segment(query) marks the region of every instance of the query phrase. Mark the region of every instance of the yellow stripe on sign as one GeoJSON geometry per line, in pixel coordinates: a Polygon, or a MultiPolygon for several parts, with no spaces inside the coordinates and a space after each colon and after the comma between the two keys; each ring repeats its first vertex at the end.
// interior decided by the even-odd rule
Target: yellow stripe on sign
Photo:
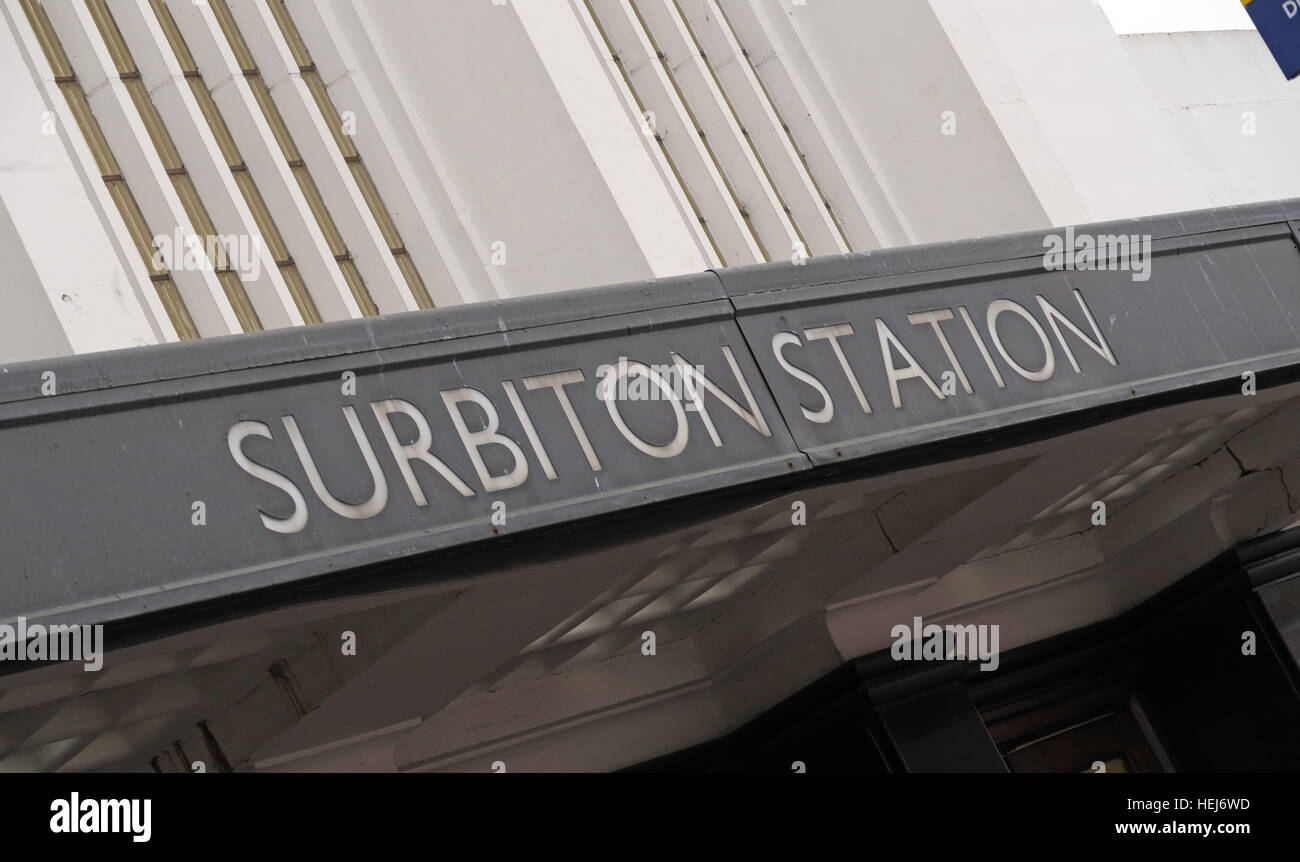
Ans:
{"type": "Polygon", "coordinates": [[[1242,0],[1243,6],[1249,6],[1252,1],[1253,3],[1253,0],[1242,0]]]}

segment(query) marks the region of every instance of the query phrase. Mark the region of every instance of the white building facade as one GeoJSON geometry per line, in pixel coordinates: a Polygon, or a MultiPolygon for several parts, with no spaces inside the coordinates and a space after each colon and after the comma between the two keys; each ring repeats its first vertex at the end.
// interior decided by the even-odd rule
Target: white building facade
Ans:
{"type": "Polygon", "coordinates": [[[627,0],[155,2],[5,0],[3,58],[8,109],[0,140],[4,248],[12,265],[0,361],[14,361],[573,289],[767,261],[782,261],[1300,195],[1300,163],[1292,156],[1300,108],[1256,32],[1242,30],[1119,37],[1093,0],[1025,5],[1001,0],[936,0],[904,3],[772,0],[627,0]],[[158,256],[156,237],[235,241],[231,260],[158,256]]]}

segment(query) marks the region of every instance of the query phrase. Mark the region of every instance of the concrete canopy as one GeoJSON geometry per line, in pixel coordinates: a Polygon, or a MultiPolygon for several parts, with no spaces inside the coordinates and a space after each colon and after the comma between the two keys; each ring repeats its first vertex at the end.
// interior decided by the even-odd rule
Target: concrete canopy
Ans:
{"type": "Polygon", "coordinates": [[[891,626],[912,618],[1001,624],[1006,650],[1118,614],[1234,544],[1293,520],[1300,283],[1293,201],[1073,229],[735,270],[548,297],[8,367],[0,397],[6,621],[105,623],[110,654],[98,675],[63,666],[28,668],[0,679],[0,763],[11,769],[150,768],[188,768],[181,756],[235,768],[462,769],[613,769],[719,735],[845,660],[888,646],[891,626]],[[1086,267],[1045,268],[1044,250],[1084,238],[1133,238],[1131,257],[1078,258],[1086,267]],[[699,372],[674,390],[675,356],[699,372]],[[355,634],[357,655],[339,654],[342,633],[355,634]],[[642,397],[613,392],[640,379],[642,397]]]}

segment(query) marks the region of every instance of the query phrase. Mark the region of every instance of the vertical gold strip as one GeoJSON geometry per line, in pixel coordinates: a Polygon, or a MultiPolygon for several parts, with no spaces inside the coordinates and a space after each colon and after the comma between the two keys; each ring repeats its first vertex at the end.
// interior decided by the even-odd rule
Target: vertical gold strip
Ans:
{"type": "Polygon", "coordinates": [[[395,223],[350,136],[345,133],[340,115],[283,0],[267,0],[270,9],[285,39],[302,78],[313,98],[337,146],[350,168],[352,175],[405,279],[420,309],[434,308],[432,299],[402,240],[395,223]]]}
{"type": "Polygon", "coordinates": [[[164,0],[148,0],[183,73],[228,167],[248,206],[299,312],[306,323],[320,323],[322,318],[300,274],[255,182],[246,167],[238,147],[202,78],[196,63],[164,0]]]}
{"type": "Polygon", "coordinates": [[[320,193],[295,144],[287,126],[273,101],[243,37],[225,0],[210,0],[209,4],[240,67],[246,82],[259,106],[322,234],[361,312],[366,316],[378,315],[378,309],[351,257],[342,236],[328,210],[320,193]]]}
{"type": "Polygon", "coordinates": [[[65,52],[39,0],[18,0],[56,79],[55,80],[96,162],[97,168],[150,277],[151,282],[178,337],[183,340],[199,339],[200,335],[173,280],[167,272],[158,267],[152,242],[153,233],[149,229],[134,197],[122,176],[100,127],[92,112],[65,52]]]}
{"type": "MultiPolygon", "coordinates": [[[[174,186],[194,229],[207,237],[216,237],[218,232],[199,196],[160,115],[145,88],[138,69],[115,21],[104,0],[86,0],[86,5],[112,57],[120,79],[127,90],[149,134],[155,149],[174,186]]],[[[242,283],[233,270],[217,268],[218,261],[209,260],[208,264],[217,271],[217,278],[244,332],[261,331],[262,325],[242,283]]]]}

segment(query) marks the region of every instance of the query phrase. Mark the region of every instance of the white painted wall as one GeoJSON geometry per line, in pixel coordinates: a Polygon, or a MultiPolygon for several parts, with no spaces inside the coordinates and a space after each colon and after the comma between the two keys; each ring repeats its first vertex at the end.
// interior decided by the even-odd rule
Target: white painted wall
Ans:
{"type": "Polygon", "coordinates": [[[1199,184],[1214,205],[1300,196],[1300,81],[1286,81],[1256,31],[1232,31],[1124,36],[1120,42],[1160,113],[1173,129],[1192,172],[1187,181],[1199,184]],[[1253,121],[1255,134],[1247,134],[1253,121]]]}
{"type": "Polygon", "coordinates": [[[137,293],[138,286],[127,274],[118,255],[135,251],[118,248],[106,232],[91,183],[103,184],[99,177],[80,174],[69,151],[68,114],[59,110],[61,103],[48,98],[49,81],[40,81],[26,61],[7,18],[0,14],[0,76],[4,108],[0,113],[0,254],[6,265],[0,291],[0,363],[156,343],[161,335],[152,328],[137,293]]]}
{"type": "MultiPolygon", "coordinates": [[[[1043,210],[997,123],[1001,120],[963,66],[966,61],[928,4],[911,2],[812,2],[800,7],[781,2],[790,24],[811,57],[874,170],[906,232],[885,238],[884,245],[905,245],[1027,230],[1044,223],[1043,210]],[[943,134],[944,112],[954,113],[956,135],[943,134]]],[[[971,38],[980,42],[984,37],[976,31],[971,38]]]]}
{"type": "Polygon", "coordinates": [[[433,4],[416,0],[354,4],[367,26],[366,38],[383,49],[391,81],[458,195],[462,223],[474,240],[482,265],[491,267],[501,296],[527,295],[705,269],[705,260],[644,148],[632,116],[620,105],[580,24],[564,0],[535,0],[514,7],[489,3],[433,4]],[[493,264],[493,243],[504,243],[506,266],[493,264]]]}
{"type": "Polygon", "coordinates": [[[1257,32],[1243,30],[1119,36],[1104,12],[1093,0],[1054,0],[1049,4],[1027,4],[1010,0],[931,0],[931,5],[1053,225],[1123,218],[1300,195],[1300,169],[1291,155],[1300,118],[1300,87],[1285,80],[1257,32]],[[1243,135],[1243,111],[1257,112],[1257,135],[1243,135]]]}

